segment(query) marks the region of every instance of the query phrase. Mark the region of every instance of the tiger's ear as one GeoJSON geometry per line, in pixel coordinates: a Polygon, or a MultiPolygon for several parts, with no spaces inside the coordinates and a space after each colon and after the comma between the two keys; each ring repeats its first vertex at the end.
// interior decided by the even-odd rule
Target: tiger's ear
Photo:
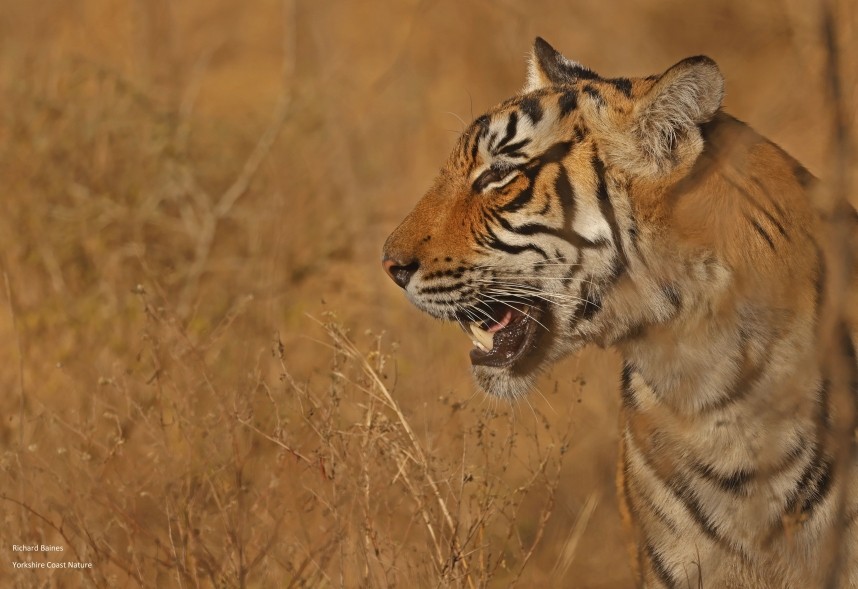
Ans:
{"type": "Polygon", "coordinates": [[[720,108],[724,93],[724,80],[715,61],[705,56],[696,56],[680,61],[661,75],[648,92],[636,100],[629,119],[617,130],[621,136],[618,141],[609,141],[614,152],[615,163],[635,174],[651,176],[665,174],[683,164],[693,163],[702,151],[704,143],[698,126],[712,119],[720,108]]]}
{"type": "Polygon", "coordinates": [[[599,76],[580,64],[566,58],[542,38],[536,37],[529,60],[526,85],[523,90],[525,93],[534,91],[545,87],[570,83],[578,79],[595,79],[599,76]]]}

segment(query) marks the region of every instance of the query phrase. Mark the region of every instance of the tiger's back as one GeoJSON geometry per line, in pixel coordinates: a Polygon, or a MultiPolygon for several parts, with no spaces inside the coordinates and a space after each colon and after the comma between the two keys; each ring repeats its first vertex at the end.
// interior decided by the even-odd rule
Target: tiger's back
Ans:
{"type": "Polygon", "coordinates": [[[724,82],[714,62],[703,57],[685,59],[657,77],[607,79],[565,58],[538,38],[525,90],[475,121],[460,140],[437,182],[385,244],[385,268],[418,307],[439,318],[458,322],[474,341],[471,358],[477,383],[487,392],[508,397],[524,394],[542,368],[589,343],[617,348],[622,354],[622,456],[618,478],[624,508],[634,533],[634,556],[641,583],[648,587],[823,587],[834,573],[840,585],[858,587],[858,481],[855,474],[855,440],[848,428],[858,392],[856,337],[858,236],[854,210],[831,220],[813,200],[814,178],[783,150],[720,110],[724,82]],[[832,242],[846,234],[851,243],[832,242]]]}

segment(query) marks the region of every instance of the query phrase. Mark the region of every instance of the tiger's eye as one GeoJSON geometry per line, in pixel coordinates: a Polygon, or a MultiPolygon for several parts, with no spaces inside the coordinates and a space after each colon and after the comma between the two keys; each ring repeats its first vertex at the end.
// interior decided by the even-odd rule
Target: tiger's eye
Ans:
{"type": "Polygon", "coordinates": [[[473,183],[473,188],[475,192],[482,192],[490,185],[509,179],[518,172],[517,168],[507,167],[498,167],[492,166],[481,174],[473,183]]]}

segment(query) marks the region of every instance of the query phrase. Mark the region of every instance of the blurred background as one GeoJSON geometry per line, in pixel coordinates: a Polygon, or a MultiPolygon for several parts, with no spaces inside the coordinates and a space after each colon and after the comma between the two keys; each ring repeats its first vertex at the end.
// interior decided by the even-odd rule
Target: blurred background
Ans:
{"type": "MultiPolygon", "coordinates": [[[[0,547],[0,585],[23,587],[235,587],[419,586],[629,587],[631,576],[614,490],[619,366],[612,352],[590,349],[552,369],[529,399],[510,405],[475,394],[469,378],[468,337],[415,311],[380,269],[380,245],[429,185],[465,124],[522,87],[530,43],[540,34],[566,55],[609,77],[658,74],[683,57],[704,53],[717,60],[728,83],[725,109],[776,142],[823,179],[830,174],[834,147],[821,4],[799,0],[613,0],[471,0],[317,0],[103,0],[0,2],[0,393],[0,547]],[[13,569],[11,560],[91,561],[85,571],[13,569]],[[11,544],[62,544],[63,554],[12,554],[11,544]]],[[[831,1],[847,127],[855,121],[858,4],[831,1]]]]}

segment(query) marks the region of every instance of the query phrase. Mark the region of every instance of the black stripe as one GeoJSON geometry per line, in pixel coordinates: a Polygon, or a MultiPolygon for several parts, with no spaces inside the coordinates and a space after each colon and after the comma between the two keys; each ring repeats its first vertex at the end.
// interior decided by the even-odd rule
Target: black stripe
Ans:
{"type": "MultiPolygon", "coordinates": [[[[570,265],[563,278],[562,283],[563,287],[568,288],[571,284],[574,277],[583,269],[580,263],[581,256],[580,251],[576,253],[577,257],[574,264],[570,265]]],[[[565,256],[562,263],[566,263],[565,256]]]]}
{"type": "Polygon", "coordinates": [[[631,384],[631,380],[633,369],[633,365],[628,361],[624,363],[621,375],[621,390],[622,402],[625,407],[629,409],[636,409],[638,406],[637,398],[631,384]]]}
{"type": "Polygon", "coordinates": [[[785,514],[793,513],[797,511],[806,515],[810,515],[817,505],[825,499],[831,487],[834,465],[834,460],[825,454],[818,439],[814,444],[812,455],[792,490],[788,493],[785,508],[785,514]]]}
{"type": "Polygon", "coordinates": [[[494,131],[486,134],[490,135],[489,136],[488,141],[488,148],[490,151],[494,150],[496,142],[498,138],[499,137],[498,132],[494,131]]]}
{"type": "MultiPolygon", "coordinates": [[[[575,205],[574,189],[569,180],[566,170],[561,167],[555,179],[555,191],[564,212],[564,229],[553,228],[539,223],[529,223],[519,226],[514,226],[498,213],[491,213],[495,220],[505,229],[516,234],[529,236],[543,234],[559,238],[579,249],[600,249],[606,246],[606,242],[590,240],[572,229],[574,219],[575,205]]],[[[532,187],[528,187],[512,201],[503,207],[501,211],[514,211],[523,207],[533,196],[532,187]]],[[[543,209],[543,213],[547,211],[547,204],[543,209]]]]}
{"type": "MultiPolygon", "coordinates": [[[[628,430],[622,434],[622,454],[623,460],[622,464],[623,474],[623,491],[628,509],[632,512],[633,520],[637,520],[637,510],[633,504],[631,487],[630,460],[628,454],[626,435],[628,430]]],[[[642,497],[643,493],[638,493],[638,496],[642,497]]]]}
{"type": "Polygon", "coordinates": [[[774,243],[771,237],[759,223],[755,220],[745,215],[745,218],[764,239],[768,244],[772,251],[776,250],[774,243]]]}
{"type": "Polygon", "coordinates": [[[551,146],[537,158],[538,166],[540,168],[545,165],[552,163],[557,163],[562,161],[575,145],[575,141],[565,141],[561,142],[557,142],[551,146]]]}
{"type": "Polygon", "coordinates": [[[418,291],[421,294],[428,294],[426,295],[436,294],[447,293],[459,290],[466,286],[466,282],[458,282],[451,285],[445,286],[437,286],[420,288],[418,291]]]}
{"type": "Polygon", "coordinates": [[[670,589],[674,589],[678,586],[677,582],[673,577],[667,567],[661,555],[651,544],[647,543],[646,548],[646,553],[652,565],[653,570],[661,583],[670,589]]]}
{"type": "Polygon", "coordinates": [[[584,283],[581,294],[582,298],[572,318],[572,326],[576,325],[581,321],[587,321],[592,319],[601,307],[601,297],[596,288],[589,279],[584,283]]]}
{"type": "Polygon", "coordinates": [[[529,179],[530,183],[516,198],[501,207],[501,211],[512,212],[516,212],[525,206],[533,198],[533,190],[536,178],[539,174],[544,166],[551,163],[558,163],[566,156],[574,145],[572,142],[559,142],[554,144],[539,156],[526,165],[521,172],[529,179]]]}
{"type": "Polygon", "coordinates": [[[605,281],[605,285],[609,287],[614,285],[625,274],[626,270],[626,266],[619,262],[616,258],[612,260],[612,267],[608,276],[605,281]]]}
{"type": "Polygon", "coordinates": [[[704,534],[719,545],[723,549],[729,553],[738,555],[746,561],[750,560],[749,556],[740,548],[721,535],[716,525],[705,512],[696,494],[685,476],[680,473],[676,473],[666,480],[662,480],[658,472],[650,462],[646,455],[642,453],[644,462],[654,476],[662,481],[683,506],[690,517],[699,527],[704,534]]]}
{"type": "Polygon", "coordinates": [[[709,519],[688,480],[680,475],[674,475],[671,479],[666,482],[676,498],[682,503],[688,513],[706,535],[711,539],[719,542],[721,538],[716,525],[709,519]]]}
{"type": "Polygon", "coordinates": [[[550,259],[546,252],[541,248],[533,244],[528,244],[523,246],[519,246],[507,243],[502,240],[493,232],[491,228],[487,228],[488,237],[485,243],[487,247],[505,252],[511,254],[519,254],[526,251],[532,251],[538,254],[547,261],[550,259]]]}
{"type": "Polygon", "coordinates": [[[504,136],[495,148],[501,149],[515,137],[518,121],[518,114],[516,111],[512,111],[509,116],[504,136]]]}
{"type": "MultiPolygon", "coordinates": [[[[768,364],[765,359],[740,373],[735,381],[727,392],[725,396],[700,409],[700,413],[722,410],[746,398],[757,384],[764,374],[768,364]]],[[[743,365],[747,364],[747,360],[750,335],[744,330],[740,330],[740,339],[739,346],[741,350],[743,365]]],[[[774,343],[770,341],[762,358],[768,358],[768,352],[774,343]]]]}
{"type": "Polygon", "coordinates": [[[543,110],[539,100],[533,96],[529,96],[522,99],[519,105],[520,110],[529,117],[534,125],[538,123],[543,118],[543,110]]]}
{"type": "Polygon", "coordinates": [[[528,155],[521,151],[517,150],[506,152],[505,149],[502,153],[510,159],[522,158],[526,159],[528,155]]]}
{"type": "Polygon", "coordinates": [[[604,162],[599,158],[598,154],[594,153],[591,159],[591,164],[596,173],[597,179],[597,196],[598,200],[609,200],[609,198],[605,176],[606,176],[606,170],[604,162]]]}
{"type": "MultiPolygon", "coordinates": [[[[767,210],[755,198],[745,187],[734,181],[726,176],[722,176],[725,180],[743,196],[747,202],[751,204],[754,208],[765,216],[769,222],[773,224],[781,234],[781,235],[789,240],[787,233],[782,224],[767,210]]],[[[757,180],[757,184],[765,195],[767,192],[757,180]]],[[[768,199],[781,211],[783,217],[782,209],[780,209],[772,199],[768,199]]]]}
{"type": "Polygon", "coordinates": [[[428,281],[440,278],[446,277],[461,278],[464,273],[468,268],[464,266],[460,266],[454,269],[439,270],[434,272],[427,273],[424,277],[424,281],[428,281]]]}
{"type": "Polygon", "coordinates": [[[834,460],[828,457],[824,457],[806,472],[801,480],[803,487],[807,487],[800,509],[801,513],[808,515],[812,514],[813,510],[826,498],[830,490],[834,472],[834,460]]]}
{"type": "Polygon", "coordinates": [[[628,237],[632,247],[635,251],[639,253],[640,251],[638,244],[638,240],[639,234],[637,226],[633,218],[630,224],[631,225],[627,231],[628,237]]]}
{"type": "Polygon", "coordinates": [[[470,151],[470,156],[471,162],[477,161],[476,160],[478,152],[480,137],[480,132],[478,132],[473,135],[470,151]]]}
{"type": "Polygon", "coordinates": [[[523,140],[507,145],[501,149],[498,153],[501,154],[512,156],[518,153],[521,148],[526,146],[532,141],[529,139],[523,139],[523,140]]]}
{"type": "MultiPolygon", "coordinates": [[[[527,205],[527,204],[533,197],[534,180],[531,176],[529,185],[524,189],[511,201],[501,207],[501,211],[508,212],[515,212],[527,205]]],[[[526,172],[525,176],[529,176],[526,172]]]]}
{"type": "Polygon", "coordinates": [[[631,98],[632,90],[632,86],[631,81],[627,78],[614,78],[605,80],[607,82],[614,86],[617,90],[623,94],[628,98],[631,98]]]}
{"type": "Polygon", "coordinates": [[[554,184],[555,192],[559,200],[564,216],[564,229],[571,230],[574,220],[576,209],[575,195],[574,188],[571,183],[566,169],[561,166],[558,171],[554,184]]]}
{"type": "Polygon", "coordinates": [[[560,116],[565,117],[571,112],[577,109],[578,94],[576,90],[571,89],[561,93],[558,99],[558,104],[560,111],[560,116]]]}
{"type": "Polygon", "coordinates": [[[576,64],[572,66],[566,66],[564,63],[564,66],[572,77],[573,78],[581,80],[596,80],[600,79],[599,75],[591,70],[579,64],[576,64]]]}
{"type": "Polygon", "coordinates": [[[505,229],[523,236],[543,235],[547,235],[561,239],[565,241],[574,247],[581,250],[594,249],[603,249],[607,244],[607,242],[601,241],[592,241],[572,230],[562,230],[549,227],[539,224],[528,224],[516,227],[512,226],[505,219],[501,222],[505,229]]]}
{"type": "Polygon", "coordinates": [[[781,223],[770,213],[764,209],[760,207],[760,211],[764,214],[771,224],[773,224],[778,231],[787,241],[791,241],[785,229],[781,223]]]}
{"type": "Polygon", "coordinates": [[[597,175],[597,195],[600,211],[602,215],[608,223],[611,230],[614,245],[619,255],[621,263],[624,267],[628,265],[628,261],[626,257],[621,236],[621,232],[616,217],[615,212],[608,193],[606,179],[606,174],[605,165],[595,152],[591,159],[591,163],[597,175]]]}
{"type": "Polygon", "coordinates": [[[664,296],[674,309],[678,312],[682,306],[682,297],[675,283],[669,283],[661,285],[661,290],[664,296]]]}
{"type": "Polygon", "coordinates": [[[805,167],[790,157],[792,161],[793,165],[792,169],[794,176],[801,186],[806,189],[810,187],[815,183],[816,179],[805,167]]]}
{"type": "Polygon", "coordinates": [[[666,483],[675,496],[683,505],[690,516],[698,525],[705,535],[718,544],[721,548],[730,553],[738,555],[747,562],[751,559],[740,547],[733,544],[719,532],[718,528],[705,512],[689,482],[681,475],[677,474],[672,477],[666,483]]]}
{"type": "MultiPolygon", "coordinates": [[[[783,208],[772,196],[768,189],[765,186],[756,176],[752,176],[751,179],[760,192],[776,210],[781,219],[786,219],[787,216],[783,208]]],[[[786,235],[781,225],[780,229],[785,236],[786,235]]]]}
{"type": "Polygon", "coordinates": [[[559,199],[564,215],[564,222],[562,232],[552,231],[550,233],[565,240],[571,245],[580,249],[595,249],[603,247],[605,244],[601,242],[594,242],[583,236],[572,229],[576,210],[576,204],[574,188],[571,183],[566,168],[560,167],[554,183],[555,192],[559,199]]]}
{"type": "Polygon", "coordinates": [[[473,143],[471,147],[471,157],[472,163],[475,162],[478,152],[478,148],[481,140],[488,133],[490,119],[487,115],[483,115],[475,121],[473,126],[477,129],[473,136],[473,143]]]}
{"type": "Polygon", "coordinates": [[[642,460],[653,476],[659,480],[670,490],[673,495],[683,506],[690,517],[700,528],[703,533],[726,551],[740,556],[746,561],[750,560],[749,556],[739,547],[734,545],[727,539],[721,536],[717,527],[704,512],[703,508],[689,482],[681,473],[677,473],[664,480],[645,454],[641,452],[642,460]]]}
{"type": "Polygon", "coordinates": [[[534,217],[543,217],[548,213],[551,208],[552,202],[552,195],[546,193],[545,197],[546,197],[542,207],[539,211],[535,213],[534,217]]]}
{"type": "MultiPolygon", "coordinates": [[[[642,490],[632,489],[631,484],[634,479],[629,476],[629,464],[626,460],[624,466],[624,489],[630,509],[635,506],[631,505],[633,499],[631,493],[635,490],[635,496],[640,500],[644,507],[657,517],[660,522],[674,535],[679,535],[680,531],[678,525],[665,512],[662,508],[658,505],[642,490]]],[[[636,507],[635,511],[639,511],[636,507]]]]}
{"type": "Polygon", "coordinates": [[[807,447],[803,440],[801,440],[793,446],[784,454],[784,458],[776,465],[771,469],[766,471],[766,475],[770,478],[773,478],[781,474],[794,466],[801,457],[805,454],[807,447]]]}
{"type": "Polygon", "coordinates": [[[593,98],[599,107],[603,107],[606,103],[604,98],[598,89],[597,89],[590,84],[584,84],[583,91],[592,98],[593,98]]]}
{"type": "Polygon", "coordinates": [[[620,278],[625,273],[626,267],[614,259],[614,265],[609,276],[602,281],[601,287],[595,287],[592,276],[588,277],[584,282],[581,293],[581,299],[570,321],[570,328],[574,328],[579,322],[592,320],[601,308],[603,298],[599,288],[607,288],[613,286],[620,278]]]}
{"type": "MultiPolygon", "coordinates": [[[[648,509],[670,532],[676,536],[680,534],[678,526],[652,498],[648,496],[646,492],[638,488],[633,488],[632,485],[635,480],[630,473],[630,460],[628,452],[628,438],[629,431],[627,428],[623,435],[622,439],[624,455],[622,469],[623,467],[623,490],[629,510],[634,512],[636,516],[639,511],[638,507],[634,505],[635,499],[639,500],[644,508],[648,509]]],[[[639,519],[635,517],[634,520],[639,519]]]]}
{"type": "Polygon", "coordinates": [[[712,465],[696,462],[691,466],[695,472],[708,481],[713,483],[724,491],[736,495],[747,495],[749,484],[756,474],[750,470],[741,469],[729,474],[724,474],[716,472],[712,465]]]}

